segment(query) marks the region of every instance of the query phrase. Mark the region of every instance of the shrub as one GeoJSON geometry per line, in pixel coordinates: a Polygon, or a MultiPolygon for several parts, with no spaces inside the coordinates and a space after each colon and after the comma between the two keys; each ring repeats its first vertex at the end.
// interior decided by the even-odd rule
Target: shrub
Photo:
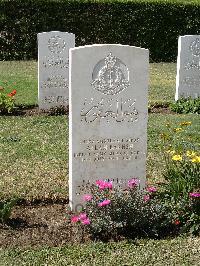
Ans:
{"type": "Polygon", "coordinates": [[[184,198],[189,199],[189,193],[196,189],[200,189],[200,181],[199,177],[200,171],[200,156],[199,152],[196,147],[192,145],[187,141],[187,137],[182,137],[182,132],[186,130],[188,126],[192,123],[189,121],[187,122],[182,122],[175,128],[168,124],[166,131],[162,136],[163,142],[163,146],[162,146],[165,163],[165,171],[163,174],[165,180],[167,181],[165,185],[165,190],[171,197],[175,199],[184,198]]]}
{"type": "Polygon", "coordinates": [[[13,112],[15,108],[14,97],[17,91],[15,89],[11,92],[7,94],[4,92],[6,87],[8,86],[8,82],[7,81],[5,82],[0,84],[4,86],[0,86],[0,114],[4,114],[11,113],[13,112]]]}
{"type": "MultiPolygon", "coordinates": [[[[14,110],[15,105],[14,102],[14,98],[11,96],[5,94],[1,92],[0,93],[0,113],[3,114],[12,113],[14,110]]],[[[14,92],[15,91],[11,92],[14,93],[14,92]]]]}
{"type": "Polygon", "coordinates": [[[184,99],[185,98],[178,100],[170,105],[170,109],[175,112],[178,113],[182,114],[193,113],[200,114],[200,97],[195,99],[190,98],[184,99]]]}
{"type": "Polygon", "coordinates": [[[48,0],[25,0],[15,0],[11,1],[5,0],[0,0],[0,13],[0,60],[37,59],[37,33],[56,30],[61,31],[73,32],[76,36],[76,46],[98,43],[119,43],[147,48],[151,51],[150,59],[157,62],[162,61],[175,61],[177,56],[177,40],[179,35],[192,34],[199,34],[200,30],[200,5],[196,1],[156,0],[120,0],[116,1],[112,0],[48,0]]]}
{"type": "Polygon", "coordinates": [[[136,183],[136,178],[129,181],[127,188],[123,190],[119,188],[112,188],[112,185],[109,187],[102,187],[101,184],[113,184],[111,182],[103,181],[98,181],[97,186],[93,185],[91,188],[91,194],[83,196],[86,202],[86,207],[84,211],[78,215],[73,215],[71,219],[72,223],[80,223],[84,225],[87,225],[88,231],[94,239],[108,240],[112,238],[117,239],[121,237],[126,237],[130,238],[139,237],[160,237],[170,233],[175,229],[175,225],[172,224],[172,217],[170,214],[169,206],[165,205],[161,205],[156,195],[156,190],[153,186],[146,191],[138,191],[138,183],[136,183]]]}
{"type": "Polygon", "coordinates": [[[17,201],[17,198],[15,198],[5,201],[0,201],[0,222],[2,223],[6,223],[10,216],[13,208],[17,201]]]}
{"type": "Polygon", "coordinates": [[[160,193],[160,198],[166,202],[171,206],[172,211],[174,219],[180,222],[181,230],[184,232],[189,232],[193,234],[198,234],[200,231],[200,161],[200,154],[197,148],[193,146],[189,142],[185,140],[181,134],[188,126],[190,126],[191,122],[181,122],[176,129],[169,124],[168,123],[166,133],[162,134],[163,144],[163,151],[165,163],[165,172],[162,174],[166,182],[163,185],[163,192],[160,193]]]}

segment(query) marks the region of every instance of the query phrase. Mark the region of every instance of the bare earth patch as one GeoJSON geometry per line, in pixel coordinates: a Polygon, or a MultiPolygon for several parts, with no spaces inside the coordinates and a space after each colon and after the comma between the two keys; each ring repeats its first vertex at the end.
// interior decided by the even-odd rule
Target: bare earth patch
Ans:
{"type": "MultiPolygon", "coordinates": [[[[19,116],[42,116],[61,115],[68,115],[69,111],[69,108],[53,108],[49,111],[41,110],[39,110],[39,108],[35,106],[36,107],[28,107],[30,108],[22,107],[17,107],[16,109],[13,113],[9,114],[5,114],[3,115],[14,116],[12,115],[19,116]]],[[[164,105],[165,106],[159,105],[154,105],[156,106],[152,106],[149,110],[149,113],[153,113],[170,114],[176,114],[175,112],[171,111],[169,107],[164,105]]],[[[1,112],[0,114],[1,116],[1,112]]]]}
{"type": "Polygon", "coordinates": [[[63,203],[55,204],[47,204],[41,203],[39,204],[16,206],[13,210],[12,214],[9,220],[6,225],[0,224],[0,247],[4,248],[11,247],[30,247],[45,246],[61,246],[69,242],[82,242],[82,240],[79,233],[74,231],[74,227],[67,220],[65,216],[66,210],[67,205],[63,203]]]}

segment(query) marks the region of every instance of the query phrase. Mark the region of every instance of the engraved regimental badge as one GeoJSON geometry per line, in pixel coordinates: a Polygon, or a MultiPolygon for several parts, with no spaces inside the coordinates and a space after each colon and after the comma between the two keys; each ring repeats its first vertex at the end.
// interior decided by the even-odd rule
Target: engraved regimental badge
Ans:
{"type": "Polygon", "coordinates": [[[99,61],[94,68],[92,75],[92,82],[91,84],[94,89],[97,90],[106,95],[114,95],[119,93],[125,89],[130,85],[129,82],[129,71],[125,64],[119,59],[117,57],[113,56],[111,52],[110,52],[108,56],[106,58],[99,61]]]}
{"type": "Polygon", "coordinates": [[[65,41],[59,36],[57,35],[53,36],[48,40],[48,49],[53,53],[58,54],[60,53],[65,49],[66,45],[65,41]]]}
{"type": "Polygon", "coordinates": [[[192,42],[191,43],[189,49],[192,53],[193,56],[198,57],[200,56],[200,42],[199,38],[197,38],[192,42]]]}

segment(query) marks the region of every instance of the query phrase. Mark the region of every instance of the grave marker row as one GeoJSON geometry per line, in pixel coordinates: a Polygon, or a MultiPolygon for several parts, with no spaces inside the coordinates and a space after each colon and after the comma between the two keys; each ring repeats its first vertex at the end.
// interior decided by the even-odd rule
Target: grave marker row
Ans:
{"type": "MultiPolygon", "coordinates": [[[[67,107],[69,103],[69,49],[75,47],[75,35],[71,33],[55,31],[38,33],[38,103],[40,109],[48,110],[53,107],[58,107],[62,106],[67,107]]],[[[189,97],[196,98],[200,96],[200,78],[199,74],[200,68],[200,35],[186,35],[179,37],[178,44],[177,71],[175,100],[189,97]]],[[[93,85],[99,87],[97,82],[93,85]]],[[[94,70],[94,76],[96,70],[94,70]]]]}

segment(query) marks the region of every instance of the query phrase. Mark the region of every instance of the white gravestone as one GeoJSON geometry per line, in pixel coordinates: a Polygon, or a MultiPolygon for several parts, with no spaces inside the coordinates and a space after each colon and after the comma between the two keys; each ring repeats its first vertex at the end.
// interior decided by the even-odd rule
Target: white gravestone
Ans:
{"type": "Polygon", "coordinates": [[[69,49],[75,47],[75,35],[71,33],[55,31],[50,32],[38,33],[38,97],[39,109],[47,110],[53,107],[68,106],[69,102],[69,49]]]}
{"type": "Polygon", "coordinates": [[[181,98],[186,98],[190,97],[195,98],[200,97],[200,35],[186,35],[184,36],[180,36],[178,42],[178,49],[177,68],[176,85],[176,89],[175,100],[177,100],[181,98]]]}
{"type": "Polygon", "coordinates": [[[71,209],[77,209],[82,203],[82,188],[89,183],[94,184],[95,180],[102,179],[110,179],[122,187],[127,186],[127,181],[132,178],[136,177],[141,180],[141,187],[145,186],[146,166],[147,136],[147,116],[148,112],[147,105],[149,51],[145,49],[122,45],[92,45],[70,49],[69,60],[70,65],[69,68],[70,81],[69,88],[69,106],[70,110],[69,125],[69,194],[71,209]]]}

